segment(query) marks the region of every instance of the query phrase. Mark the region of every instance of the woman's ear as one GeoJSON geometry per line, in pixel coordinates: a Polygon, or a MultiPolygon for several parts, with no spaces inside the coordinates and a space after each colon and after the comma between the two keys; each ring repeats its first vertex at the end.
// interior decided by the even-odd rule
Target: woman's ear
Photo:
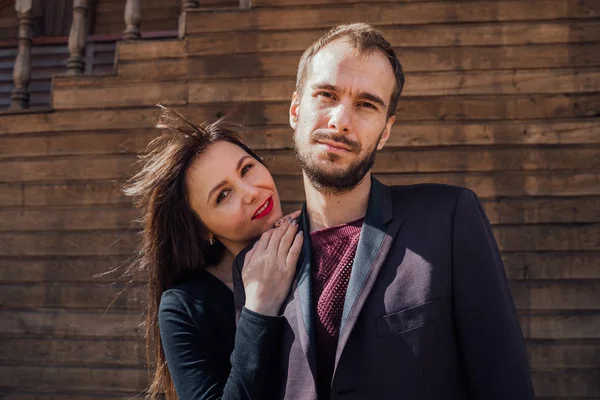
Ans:
{"type": "Polygon", "coordinates": [[[296,129],[299,116],[298,114],[299,108],[299,98],[298,93],[296,90],[293,94],[289,111],[289,119],[290,125],[295,131],[296,129]]]}

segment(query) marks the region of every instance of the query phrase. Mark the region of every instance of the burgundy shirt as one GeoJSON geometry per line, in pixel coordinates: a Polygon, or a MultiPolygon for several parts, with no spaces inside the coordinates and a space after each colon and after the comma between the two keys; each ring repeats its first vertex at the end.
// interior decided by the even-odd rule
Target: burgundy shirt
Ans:
{"type": "Polygon", "coordinates": [[[347,288],[364,218],[345,224],[311,233],[312,263],[313,301],[316,306],[315,319],[317,375],[317,390],[319,399],[329,399],[332,378],[341,319],[347,288]]]}

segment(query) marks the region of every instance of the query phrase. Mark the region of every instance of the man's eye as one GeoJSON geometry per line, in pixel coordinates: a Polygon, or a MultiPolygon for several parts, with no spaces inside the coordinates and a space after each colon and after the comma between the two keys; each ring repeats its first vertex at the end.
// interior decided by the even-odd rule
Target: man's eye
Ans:
{"type": "Polygon", "coordinates": [[[241,175],[243,176],[255,165],[251,164],[247,164],[249,165],[244,166],[241,171],[241,175]]]}
{"type": "Polygon", "coordinates": [[[360,106],[373,109],[378,109],[373,104],[365,102],[359,104],[360,106]]]}
{"type": "Polygon", "coordinates": [[[319,91],[318,96],[322,96],[328,98],[334,98],[334,95],[332,93],[326,92],[320,92],[319,91]]]}
{"type": "Polygon", "coordinates": [[[222,190],[217,197],[216,201],[218,205],[223,199],[225,199],[226,198],[230,191],[231,190],[226,189],[224,190],[222,190]]]}

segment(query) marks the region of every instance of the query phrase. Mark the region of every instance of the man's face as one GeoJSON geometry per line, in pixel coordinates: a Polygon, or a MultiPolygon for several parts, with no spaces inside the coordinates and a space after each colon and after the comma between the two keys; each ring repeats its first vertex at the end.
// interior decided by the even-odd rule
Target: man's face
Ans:
{"type": "Polygon", "coordinates": [[[382,149],[389,136],[395,117],[387,117],[389,104],[395,84],[395,77],[390,62],[381,50],[358,54],[347,41],[340,39],[327,45],[313,57],[302,93],[294,93],[290,110],[290,123],[294,131],[294,146],[297,159],[310,182],[318,189],[340,192],[350,190],[360,183],[369,172],[374,160],[376,151],[382,149]]]}

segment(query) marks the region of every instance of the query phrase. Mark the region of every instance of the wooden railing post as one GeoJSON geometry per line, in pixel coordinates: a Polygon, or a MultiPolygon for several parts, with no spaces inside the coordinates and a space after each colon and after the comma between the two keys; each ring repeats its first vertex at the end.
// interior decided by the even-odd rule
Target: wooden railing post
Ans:
{"type": "Polygon", "coordinates": [[[141,0],[127,0],[126,2],[124,15],[126,27],[123,37],[124,40],[139,40],[141,37],[140,29],[141,15],[141,0]]]}
{"type": "Polygon", "coordinates": [[[251,0],[239,0],[239,5],[241,9],[247,9],[251,8],[251,0]]]}
{"type": "Polygon", "coordinates": [[[15,7],[18,17],[18,50],[13,71],[14,87],[11,96],[11,109],[25,109],[29,107],[29,99],[30,95],[28,88],[31,76],[31,50],[33,19],[33,0],[16,0],[15,7]]]}
{"type": "Polygon", "coordinates": [[[183,12],[198,8],[200,3],[199,0],[183,0],[182,3],[182,12],[183,12]]]}
{"type": "Polygon", "coordinates": [[[88,24],[87,20],[88,6],[88,0],[74,0],[73,7],[73,20],[71,25],[68,45],[70,56],[67,62],[67,75],[77,75],[83,73],[85,69],[85,54],[87,43],[88,24]]]}

